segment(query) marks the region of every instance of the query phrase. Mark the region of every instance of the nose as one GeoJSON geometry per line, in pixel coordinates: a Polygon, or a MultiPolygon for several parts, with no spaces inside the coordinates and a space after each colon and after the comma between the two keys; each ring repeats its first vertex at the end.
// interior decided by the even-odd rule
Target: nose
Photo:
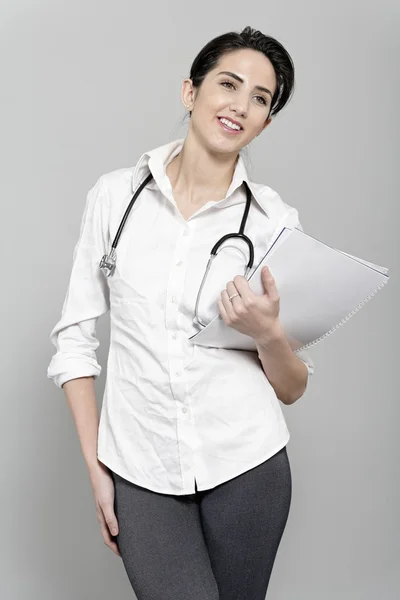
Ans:
{"type": "Polygon", "coordinates": [[[230,110],[234,111],[237,114],[243,117],[247,117],[248,111],[248,102],[250,101],[243,96],[241,97],[237,94],[235,101],[231,103],[230,108],[230,110]]]}
{"type": "Polygon", "coordinates": [[[244,105],[237,103],[230,105],[230,110],[236,114],[238,116],[240,116],[246,118],[247,116],[247,109],[243,107],[244,105]]]}

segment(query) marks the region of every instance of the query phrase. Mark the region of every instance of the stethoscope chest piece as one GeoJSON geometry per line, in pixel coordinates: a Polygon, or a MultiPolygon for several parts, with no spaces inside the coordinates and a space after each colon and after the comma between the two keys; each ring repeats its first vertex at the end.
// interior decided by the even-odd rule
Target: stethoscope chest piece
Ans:
{"type": "Polygon", "coordinates": [[[110,277],[114,273],[116,266],[116,253],[115,248],[112,247],[110,253],[111,254],[104,254],[100,262],[99,266],[102,271],[105,275],[105,276],[110,277]]]}
{"type": "Polygon", "coordinates": [[[116,265],[116,248],[124,226],[130,211],[132,207],[138,196],[142,190],[153,177],[151,171],[144,181],[139,186],[126,209],[111,247],[110,253],[103,255],[99,264],[100,268],[105,275],[105,276],[110,277],[114,273],[116,265]]]}

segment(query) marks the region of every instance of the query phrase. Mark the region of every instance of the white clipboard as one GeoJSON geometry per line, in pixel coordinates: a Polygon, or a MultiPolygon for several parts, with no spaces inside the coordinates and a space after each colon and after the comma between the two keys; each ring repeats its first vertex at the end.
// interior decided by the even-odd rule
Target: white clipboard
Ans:
{"type": "MultiPolygon", "coordinates": [[[[261,277],[261,270],[264,265],[268,266],[273,276],[280,295],[280,310],[279,319],[292,348],[296,352],[300,352],[324,339],[345,323],[382,289],[389,279],[388,269],[377,265],[331,247],[299,229],[283,227],[256,268],[248,278],[249,285],[253,292],[259,295],[265,293],[261,277]]],[[[207,326],[189,338],[195,345],[230,349],[257,350],[254,339],[225,324],[219,313],[207,326]]]]}

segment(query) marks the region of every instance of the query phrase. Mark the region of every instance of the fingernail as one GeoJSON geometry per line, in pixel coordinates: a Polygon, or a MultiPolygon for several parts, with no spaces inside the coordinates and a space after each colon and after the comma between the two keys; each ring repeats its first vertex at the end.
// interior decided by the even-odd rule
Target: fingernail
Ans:
{"type": "Polygon", "coordinates": [[[112,529],[112,534],[115,535],[117,535],[117,529],[115,528],[112,529]]]}

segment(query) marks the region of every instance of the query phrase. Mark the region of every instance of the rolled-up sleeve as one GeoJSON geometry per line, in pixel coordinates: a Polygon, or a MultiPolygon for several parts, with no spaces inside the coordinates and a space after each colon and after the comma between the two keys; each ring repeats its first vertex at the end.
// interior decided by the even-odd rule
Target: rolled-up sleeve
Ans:
{"type": "Polygon", "coordinates": [[[314,372],[314,363],[309,354],[308,351],[304,350],[297,350],[299,351],[295,351],[295,355],[307,366],[309,376],[313,374],[314,372]]]}
{"type": "Polygon", "coordinates": [[[53,380],[57,387],[62,388],[63,384],[69,380],[86,376],[98,377],[101,372],[101,367],[97,360],[96,353],[99,343],[96,337],[96,325],[98,318],[110,309],[109,290],[106,278],[99,267],[99,263],[108,246],[108,226],[109,200],[102,175],[88,193],[81,223],[79,237],[73,252],[72,269],[65,299],[62,308],[61,317],[50,333],[50,339],[56,350],[47,369],[47,377],[53,380]]]}

